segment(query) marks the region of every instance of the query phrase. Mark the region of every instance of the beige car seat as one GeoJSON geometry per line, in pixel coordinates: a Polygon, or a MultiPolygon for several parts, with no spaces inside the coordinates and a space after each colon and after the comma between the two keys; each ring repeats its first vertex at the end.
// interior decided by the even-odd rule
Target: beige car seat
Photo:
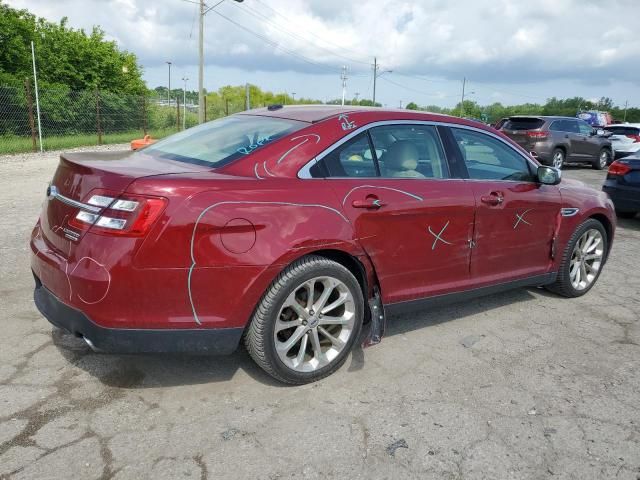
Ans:
{"type": "Polygon", "coordinates": [[[383,158],[386,172],[386,176],[396,178],[427,178],[416,170],[419,155],[417,147],[411,142],[407,140],[400,140],[391,144],[383,158]]]}

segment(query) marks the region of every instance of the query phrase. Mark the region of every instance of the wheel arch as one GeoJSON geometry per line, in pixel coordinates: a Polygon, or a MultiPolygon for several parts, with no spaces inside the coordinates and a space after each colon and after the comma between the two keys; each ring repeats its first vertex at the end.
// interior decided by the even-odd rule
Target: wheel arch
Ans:
{"type": "Polygon", "coordinates": [[[612,242],[614,231],[614,227],[612,223],[609,218],[605,215],[601,213],[594,213],[587,218],[593,219],[601,223],[605,230],[607,237],[607,250],[606,257],[607,260],[612,247],[612,242]]]}

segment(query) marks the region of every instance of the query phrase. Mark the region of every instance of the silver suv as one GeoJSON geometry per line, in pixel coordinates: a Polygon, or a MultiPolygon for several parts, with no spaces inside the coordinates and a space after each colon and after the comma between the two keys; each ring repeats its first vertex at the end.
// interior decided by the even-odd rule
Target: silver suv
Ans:
{"type": "Polygon", "coordinates": [[[613,157],[613,151],[611,143],[608,139],[601,135],[587,123],[577,118],[554,116],[514,116],[509,118],[500,130],[523,147],[543,164],[561,168],[567,162],[589,163],[594,169],[604,169],[613,157]]]}

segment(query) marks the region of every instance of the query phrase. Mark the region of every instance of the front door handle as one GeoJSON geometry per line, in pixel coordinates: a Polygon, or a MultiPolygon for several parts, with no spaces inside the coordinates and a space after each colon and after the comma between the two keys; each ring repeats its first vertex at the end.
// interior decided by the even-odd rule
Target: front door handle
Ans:
{"type": "Polygon", "coordinates": [[[482,196],[481,199],[482,202],[489,205],[496,206],[502,204],[504,200],[503,195],[499,192],[492,192],[488,195],[482,196]]]}
{"type": "Polygon", "coordinates": [[[387,205],[378,199],[366,199],[364,200],[354,200],[352,203],[352,207],[356,208],[371,209],[376,210],[387,205]]]}

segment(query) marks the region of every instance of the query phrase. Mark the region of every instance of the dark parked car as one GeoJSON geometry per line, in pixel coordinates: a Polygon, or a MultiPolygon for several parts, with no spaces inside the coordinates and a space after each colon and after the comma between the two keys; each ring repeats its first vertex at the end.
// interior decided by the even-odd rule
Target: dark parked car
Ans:
{"type": "Polygon", "coordinates": [[[566,161],[571,162],[588,163],[595,169],[599,170],[605,168],[612,158],[613,154],[611,143],[608,139],[600,135],[588,124],[582,120],[570,117],[546,116],[513,116],[502,126],[501,131],[518,143],[543,164],[561,168],[566,161]]]}
{"type": "Polygon", "coordinates": [[[622,218],[633,218],[640,210],[640,152],[620,160],[616,160],[610,165],[603,189],[610,197],[614,204],[618,216],[622,218]]]}
{"type": "Polygon", "coordinates": [[[254,110],[206,123],[166,138],[135,152],[69,153],[62,156],[31,238],[36,305],[50,322],[83,338],[95,350],[110,352],[180,352],[229,354],[243,341],[255,362],[278,380],[299,384],[321,379],[340,366],[358,339],[364,320],[370,321],[367,345],[380,342],[385,316],[517,287],[542,285],[566,297],[581,297],[593,287],[607,259],[615,230],[615,210],[608,196],[562,176],[558,169],[542,166],[500,132],[468,120],[419,112],[331,106],[291,106],[254,110]]]}

